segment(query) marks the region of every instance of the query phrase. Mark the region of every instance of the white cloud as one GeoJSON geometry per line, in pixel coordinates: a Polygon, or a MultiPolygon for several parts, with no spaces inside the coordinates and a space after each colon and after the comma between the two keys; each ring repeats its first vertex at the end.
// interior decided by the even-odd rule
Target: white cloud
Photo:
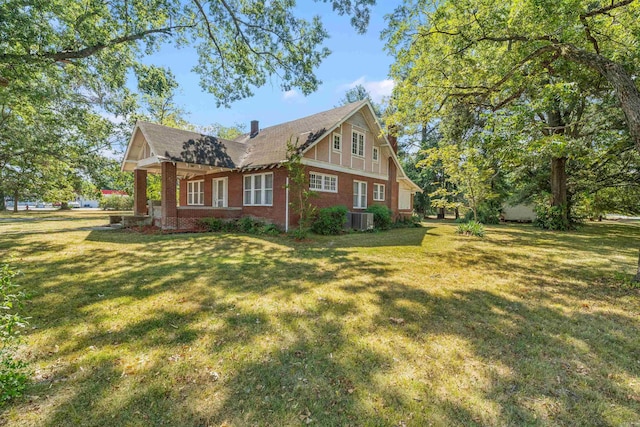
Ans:
{"type": "Polygon", "coordinates": [[[370,94],[374,102],[381,102],[383,98],[391,96],[395,83],[392,79],[386,79],[378,81],[367,81],[367,76],[361,76],[361,77],[352,82],[342,86],[340,89],[341,93],[358,85],[362,85],[370,94]]]}
{"type": "Polygon", "coordinates": [[[292,102],[301,98],[301,94],[296,90],[294,89],[290,89],[292,90],[285,91],[282,96],[283,100],[292,102]]]}

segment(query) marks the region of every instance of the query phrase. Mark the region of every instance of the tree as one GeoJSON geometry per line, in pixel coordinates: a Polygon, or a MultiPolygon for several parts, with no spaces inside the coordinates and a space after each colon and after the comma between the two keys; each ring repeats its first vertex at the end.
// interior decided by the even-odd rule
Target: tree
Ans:
{"type": "MultiPolygon", "coordinates": [[[[395,123],[411,117],[414,122],[424,122],[438,113],[451,100],[461,100],[487,110],[496,111],[518,100],[522,94],[546,81],[550,73],[562,79],[580,67],[591,72],[593,85],[607,87],[614,93],[624,114],[629,134],[640,152],[640,94],[630,71],[640,66],[640,52],[635,41],[640,27],[638,3],[631,0],[621,0],[617,2],[577,0],[566,2],[550,1],[489,1],[469,0],[462,2],[450,0],[435,3],[427,0],[406,1],[391,15],[389,29],[384,33],[389,51],[397,57],[391,73],[398,83],[394,92],[398,110],[395,115],[395,123]]],[[[548,125],[555,126],[552,117],[548,125]]]]}
{"type": "Polygon", "coordinates": [[[440,163],[450,182],[455,186],[455,190],[447,190],[453,197],[459,193],[463,195],[469,207],[473,212],[474,220],[478,222],[478,209],[482,203],[495,196],[491,188],[491,181],[494,171],[483,165],[483,159],[478,150],[472,148],[460,149],[456,144],[442,144],[438,147],[427,149],[427,158],[416,166],[420,167],[429,166],[436,162],[440,163]]]}
{"type": "Polygon", "coordinates": [[[214,123],[210,125],[197,130],[202,133],[212,135],[224,139],[229,140],[233,140],[238,137],[246,133],[246,125],[242,123],[237,123],[231,126],[225,126],[219,123],[214,123]]]}
{"type": "MultiPolygon", "coordinates": [[[[0,28],[0,75],[9,87],[26,79],[22,72],[30,68],[40,70],[53,67],[68,68],[68,73],[83,77],[98,76],[100,83],[112,89],[124,85],[128,70],[134,68],[140,57],[159,49],[163,43],[175,42],[178,46],[193,45],[199,54],[199,62],[193,69],[199,74],[202,88],[215,96],[218,104],[228,106],[232,102],[252,95],[252,88],[264,85],[270,76],[278,76],[284,90],[299,88],[305,95],[315,91],[320,83],[313,71],[330,52],[321,46],[328,35],[317,16],[309,21],[294,16],[294,3],[288,0],[270,0],[241,1],[225,0],[206,2],[199,0],[116,0],[109,2],[90,2],[80,5],[64,0],[40,0],[28,5],[22,0],[7,0],[0,5],[0,14],[3,24],[0,28]]],[[[331,0],[334,11],[341,15],[352,15],[351,23],[360,32],[364,32],[369,22],[369,8],[376,0],[331,0]]]]}
{"type": "Polygon", "coordinates": [[[309,189],[309,179],[305,168],[301,161],[302,157],[297,140],[294,144],[290,139],[287,143],[287,160],[285,164],[288,173],[289,181],[289,189],[291,196],[289,204],[293,212],[298,218],[298,227],[294,232],[296,239],[303,239],[307,236],[312,224],[316,211],[316,207],[310,202],[311,198],[317,196],[317,193],[309,189]]]}
{"type": "Polygon", "coordinates": [[[371,104],[373,108],[374,112],[378,119],[382,119],[384,109],[385,109],[384,105],[374,102],[369,91],[361,84],[358,84],[352,88],[348,89],[345,93],[344,97],[340,99],[340,105],[344,105],[359,101],[368,100],[371,104]]]}
{"type": "MultiPolygon", "coordinates": [[[[156,67],[142,65],[140,59],[172,41],[179,46],[194,45],[200,61],[193,69],[199,74],[202,88],[215,96],[218,105],[228,106],[234,101],[252,95],[253,88],[263,86],[273,75],[280,80],[283,89],[299,88],[305,94],[315,91],[320,83],[313,71],[330,52],[321,45],[328,35],[318,17],[308,20],[298,18],[294,12],[294,4],[288,0],[220,1],[204,2],[200,0],[122,0],[76,3],[63,0],[8,0],[0,3],[0,143],[0,197],[6,193],[3,174],[7,165],[22,163],[30,141],[38,141],[38,148],[44,153],[79,166],[84,163],[82,157],[108,149],[117,138],[113,137],[118,128],[113,122],[108,136],[82,125],[82,115],[87,123],[96,124],[108,117],[130,117],[137,109],[137,99],[129,93],[126,84],[131,75],[137,78],[149,114],[178,125],[172,98],[156,96],[166,88],[176,88],[170,74],[156,67]],[[70,106],[75,108],[76,116],[66,114],[70,106]]],[[[332,0],[333,9],[339,14],[352,16],[352,24],[361,33],[368,25],[370,7],[375,0],[332,0]]]]}
{"type": "Polygon", "coordinates": [[[548,177],[551,202],[563,216],[562,223],[568,223],[571,204],[567,170],[581,153],[592,135],[610,126],[612,121],[595,131],[588,111],[614,94],[619,101],[621,92],[598,73],[586,68],[572,56],[563,54],[565,48],[596,49],[599,55],[608,55],[627,64],[638,64],[637,52],[615,43],[629,36],[628,28],[620,28],[617,23],[603,30],[610,18],[626,22],[638,12],[625,1],[610,8],[593,3],[575,2],[571,4],[547,2],[492,2],[480,4],[473,0],[461,3],[443,2],[429,10],[421,0],[399,8],[391,19],[392,25],[387,34],[389,48],[398,55],[392,71],[399,77],[394,99],[397,110],[395,119],[417,123],[431,117],[443,117],[452,113],[452,105],[465,104],[492,118],[491,130],[502,143],[503,147],[517,154],[535,151],[550,162],[548,177]],[[597,31],[601,40],[583,39],[590,31],[597,31]]]}
{"type": "Polygon", "coordinates": [[[172,71],[167,68],[137,64],[135,67],[139,76],[138,81],[138,89],[139,95],[135,98],[139,98],[140,102],[135,103],[141,107],[132,115],[131,121],[138,120],[145,120],[171,127],[180,128],[186,128],[190,127],[189,123],[184,119],[185,110],[180,106],[175,103],[175,96],[179,85],[172,71]]]}

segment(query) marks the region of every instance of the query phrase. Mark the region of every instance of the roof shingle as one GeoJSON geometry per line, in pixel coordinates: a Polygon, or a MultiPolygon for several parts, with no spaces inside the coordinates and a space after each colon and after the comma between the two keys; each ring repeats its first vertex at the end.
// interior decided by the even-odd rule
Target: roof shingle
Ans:
{"type": "Polygon", "coordinates": [[[249,134],[242,135],[232,141],[198,133],[141,121],[137,124],[151,148],[158,156],[174,161],[233,169],[264,166],[280,163],[286,160],[286,145],[289,140],[297,142],[302,150],[314,142],[364,105],[366,101],[359,101],[299,119],[262,129],[252,139],[249,134]]]}

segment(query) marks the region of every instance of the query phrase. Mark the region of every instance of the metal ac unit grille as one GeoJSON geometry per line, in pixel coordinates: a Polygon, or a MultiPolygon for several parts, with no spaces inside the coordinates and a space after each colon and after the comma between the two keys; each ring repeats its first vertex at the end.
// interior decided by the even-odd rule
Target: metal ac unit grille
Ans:
{"type": "Polygon", "coordinates": [[[364,231],[368,230],[372,230],[374,227],[373,217],[373,213],[369,213],[353,212],[351,215],[351,227],[354,229],[364,231]]]}

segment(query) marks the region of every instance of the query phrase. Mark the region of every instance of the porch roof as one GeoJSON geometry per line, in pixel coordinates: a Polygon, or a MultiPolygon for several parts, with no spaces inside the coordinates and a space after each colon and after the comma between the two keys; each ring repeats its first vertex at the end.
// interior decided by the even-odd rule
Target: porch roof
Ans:
{"type": "Polygon", "coordinates": [[[195,132],[187,131],[147,122],[139,121],[136,125],[142,133],[146,141],[159,160],[168,160],[177,162],[230,169],[238,168],[241,158],[245,151],[245,145],[239,142],[227,140],[195,132]]]}

